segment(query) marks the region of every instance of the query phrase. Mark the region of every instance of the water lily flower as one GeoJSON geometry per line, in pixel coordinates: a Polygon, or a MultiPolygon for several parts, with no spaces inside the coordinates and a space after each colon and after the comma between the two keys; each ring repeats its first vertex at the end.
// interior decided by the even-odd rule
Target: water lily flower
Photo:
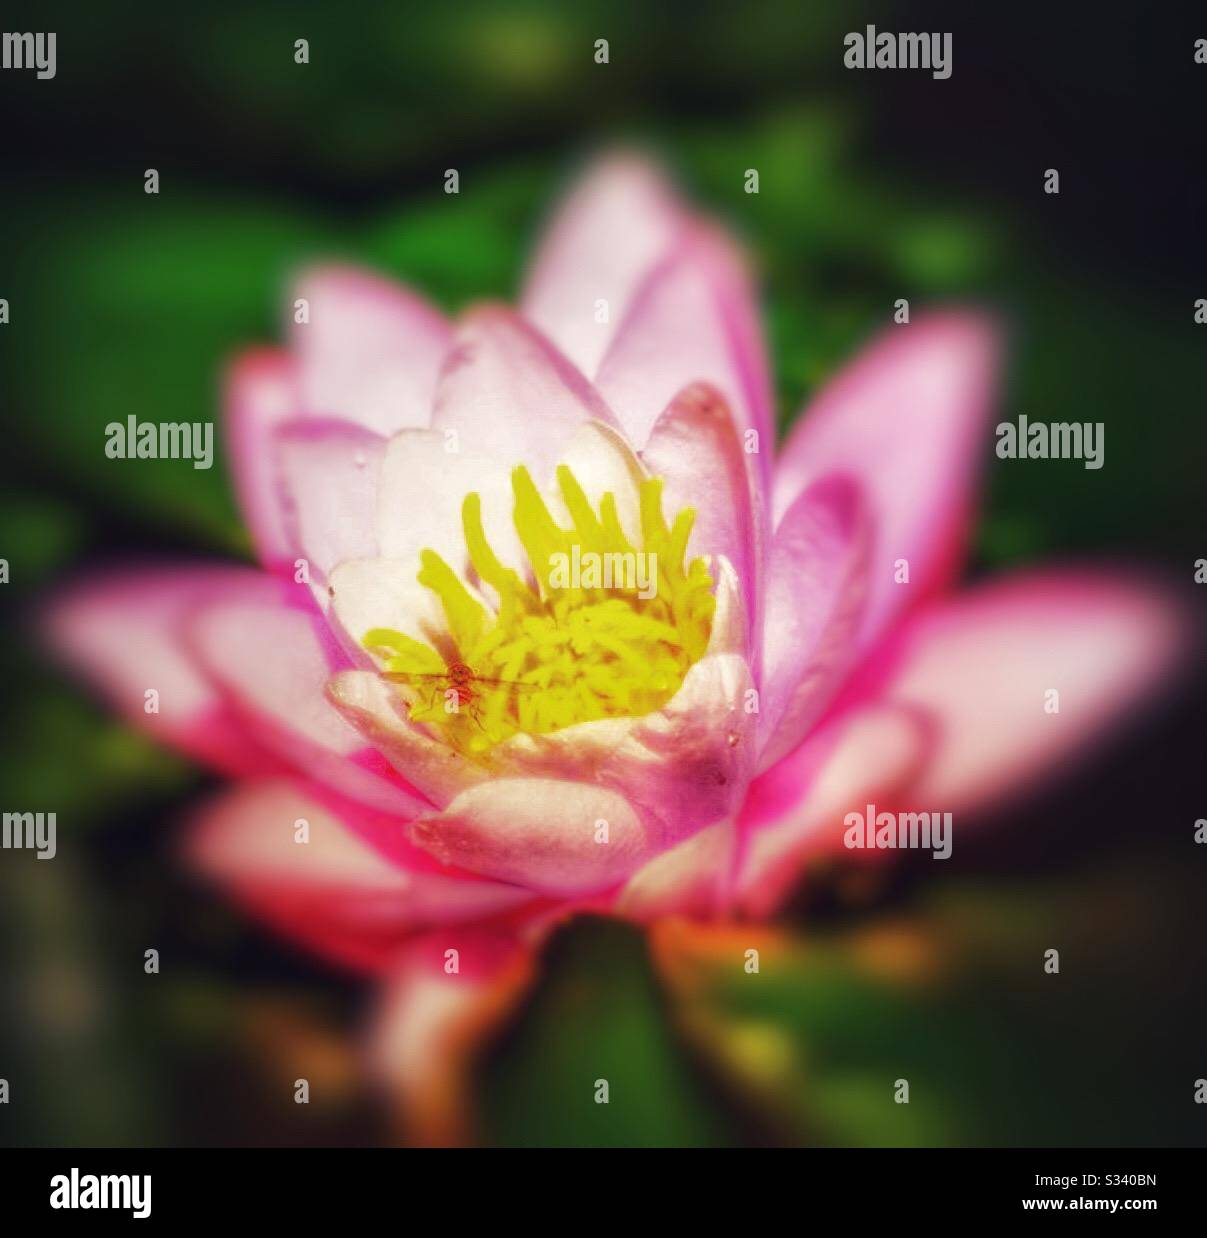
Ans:
{"type": "Polygon", "coordinates": [[[328,958],[379,977],[382,997],[371,1048],[374,1064],[399,1090],[425,1138],[457,1138],[465,1055],[522,991],[544,936],[583,909],[649,924],[667,917],[766,918],[785,900],[809,858],[841,847],[844,813],[870,804],[953,813],[955,835],[978,812],[1059,769],[1140,699],[1177,660],[1182,620],[1160,593],[1128,576],[1087,569],[1030,571],[956,591],[981,461],[987,456],[1000,357],[998,327],[975,311],[944,310],[890,327],[823,389],[780,445],[755,299],[742,254],[724,233],[681,203],[656,167],[625,155],[596,164],[562,204],[537,251],[518,309],[480,305],[452,324],[415,293],[350,267],[312,269],[291,292],[288,347],[249,351],[228,372],[226,450],[260,565],[144,567],[78,584],[55,604],[54,639],[132,720],[233,780],[199,815],[187,842],[191,860],[260,916],[328,958]],[[553,578],[553,564],[650,555],[657,588],[553,578]]]}

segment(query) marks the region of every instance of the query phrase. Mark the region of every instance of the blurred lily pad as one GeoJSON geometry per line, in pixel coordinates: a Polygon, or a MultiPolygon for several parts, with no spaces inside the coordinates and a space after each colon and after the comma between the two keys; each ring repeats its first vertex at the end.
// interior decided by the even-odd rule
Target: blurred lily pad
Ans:
{"type": "Polygon", "coordinates": [[[492,1142],[516,1146],[674,1146],[725,1143],[727,1130],[723,1111],[709,1101],[666,1018],[660,988],[652,972],[640,932],[617,923],[590,920],[575,924],[558,936],[545,960],[546,975],[516,1024],[484,1067],[482,1091],[486,1131],[492,1142]]]}

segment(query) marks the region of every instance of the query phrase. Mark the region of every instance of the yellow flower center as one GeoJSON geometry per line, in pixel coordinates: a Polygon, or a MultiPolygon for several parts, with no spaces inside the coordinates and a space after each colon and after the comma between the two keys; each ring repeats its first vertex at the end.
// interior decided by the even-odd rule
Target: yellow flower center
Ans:
{"type": "Polygon", "coordinates": [[[476,759],[517,733],[544,734],[585,721],[647,714],[663,706],[677,691],[686,673],[707,649],[715,603],[706,559],[684,560],[695,512],[684,508],[669,528],[663,516],[661,479],[640,482],[641,547],[633,547],[619,523],[614,494],[604,493],[596,512],[570,469],[563,464],[556,475],[573,526],[566,530],[555,521],[524,466],[513,470],[514,524],[535,578],[529,582],[497,559],[483,531],[479,494],[469,493],[461,506],[464,536],[473,571],[498,594],[498,614],[492,614],[437,553],[424,549],[417,581],[438,595],[447,621],[447,635],[430,645],[393,629],[375,628],[362,641],[385,659],[384,673],[405,695],[411,720],[434,727],[456,750],[476,759]]]}

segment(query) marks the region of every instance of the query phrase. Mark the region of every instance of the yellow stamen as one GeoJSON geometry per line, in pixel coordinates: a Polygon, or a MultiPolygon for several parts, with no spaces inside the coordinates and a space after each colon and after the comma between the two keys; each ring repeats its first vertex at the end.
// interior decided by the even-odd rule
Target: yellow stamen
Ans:
{"type": "Polygon", "coordinates": [[[556,522],[525,468],[513,470],[514,524],[532,570],[536,588],[498,560],[485,535],[479,495],[467,494],[462,507],[463,530],[470,561],[478,579],[498,596],[497,614],[493,614],[439,555],[424,549],[418,580],[440,598],[448,627],[449,647],[440,651],[401,632],[378,628],[365,634],[363,644],[385,655],[385,674],[406,692],[411,719],[430,726],[460,752],[482,760],[492,747],[518,733],[546,734],[583,721],[648,714],[666,704],[708,646],[715,603],[706,559],[684,563],[695,512],[683,509],[668,529],[662,510],[662,481],[643,480],[639,492],[641,546],[632,546],[619,523],[614,495],[604,494],[597,514],[570,468],[562,465],[556,478],[573,527],[565,529],[556,522]]]}

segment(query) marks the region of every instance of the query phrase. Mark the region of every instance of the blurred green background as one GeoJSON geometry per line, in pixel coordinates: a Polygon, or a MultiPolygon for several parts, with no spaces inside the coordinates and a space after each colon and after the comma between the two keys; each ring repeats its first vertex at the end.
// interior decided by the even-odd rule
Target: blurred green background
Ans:
{"type": "MultiPolygon", "coordinates": [[[[0,548],[13,573],[2,594],[3,805],[55,805],[61,833],[57,864],[0,855],[1,1076],[22,1082],[0,1114],[0,1143],[331,1143],[389,1139],[391,1119],[357,1079],[351,1041],[369,999],[364,987],[299,955],[187,880],[172,857],[176,818],[206,778],[119,725],[31,653],[24,629],[41,590],[73,571],[139,555],[247,556],[225,471],[169,461],[138,469],[103,456],[103,426],[116,419],[214,420],[220,364],[248,343],[278,336],[282,280],[299,258],[349,257],[412,283],[452,312],[479,297],[512,297],[548,203],[587,153],[620,139],[654,146],[695,196],[745,237],[762,277],[782,425],[907,296],[912,307],[959,298],[996,307],[1013,330],[1004,416],[1105,421],[1108,457],[1101,472],[1051,465],[991,470],[973,572],[1074,555],[1158,564],[1187,590],[1203,538],[1205,327],[1192,320],[1202,283],[1204,178],[1177,126],[1201,104],[1189,23],[1134,15],[1093,25],[1049,11],[1038,29],[1004,8],[766,4],[566,5],[211,6],[190,17],[148,5],[69,6],[4,17],[7,29],[58,29],[58,77],[2,74],[6,141],[0,283],[12,320],[0,329],[0,395],[4,416],[0,548]],[[843,70],[842,35],[863,26],[953,31],[953,78],[843,70]],[[326,1084],[301,1121],[282,1084],[299,1060],[326,1062],[326,1084]],[[141,951],[157,946],[164,974],[146,983],[141,951]],[[1041,193],[1045,168],[1061,169],[1060,197],[1041,193]],[[461,171],[460,196],[440,192],[447,167],[461,171]],[[610,40],[610,64],[593,64],[594,39],[610,40]],[[142,193],[148,167],[160,170],[160,196],[142,193]],[[745,168],[760,170],[760,194],[743,192],[745,168]],[[305,37],[312,62],[294,64],[293,40],[305,37]]],[[[834,869],[812,875],[768,948],[775,961],[753,985],[727,938],[684,965],[684,992],[656,977],[643,937],[622,925],[581,921],[554,940],[535,996],[487,1053],[478,1078],[484,1140],[495,1143],[1203,1144],[1206,1119],[1191,1086],[1207,1069],[1202,863],[1191,840],[1204,719],[1191,676],[1180,699],[1067,785],[986,828],[937,875],[921,863],[871,877],[834,869]],[[1066,962],[1059,988],[1045,983],[1037,959],[1057,939],[1066,962]],[[911,1106],[891,1104],[891,1080],[911,1078],[911,1106]],[[591,1080],[611,1079],[613,1104],[591,1104],[591,1080]]]]}

